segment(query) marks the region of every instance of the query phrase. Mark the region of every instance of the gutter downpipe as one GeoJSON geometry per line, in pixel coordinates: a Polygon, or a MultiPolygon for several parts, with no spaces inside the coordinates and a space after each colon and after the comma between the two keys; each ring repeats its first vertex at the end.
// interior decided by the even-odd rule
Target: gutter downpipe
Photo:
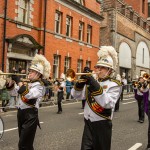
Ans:
{"type": "Polygon", "coordinates": [[[5,51],[5,47],[6,33],[6,24],[7,10],[7,0],[5,0],[5,4],[4,13],[4,25],[3,30],[4,28],[3,33],[3,45],[2,58],[2,71],[4,71],[4,63],[5,51]]]}
{"type": "Polygon", "coordinates": [[[47,17],[46,19],[47,15],[47,0],[45,0],[44,9],[44,29],[43,42],[43,55],[45,55],[45,50],[46,36],[46,21],[47,17]]]}

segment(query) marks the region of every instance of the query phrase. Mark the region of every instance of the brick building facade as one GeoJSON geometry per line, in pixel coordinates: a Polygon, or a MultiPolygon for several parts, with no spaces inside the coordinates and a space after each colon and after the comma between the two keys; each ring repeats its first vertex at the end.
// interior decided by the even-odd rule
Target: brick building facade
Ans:
{"type": "Polygon", "coordinates": [[[137,78],[136,77],[136,76],[140,76],[141,71],[145,70],[148,74],[150,70],[150,25],[148,21],[147,22],[148,14],[148,0],[143,1],[139,0],[133,1],[135,0],[105,0],[103,1],[102,10],[102,14],[105,19],[102,21],[101,26],[100,34],[102,35],[100,41],[101,41],[101,45],[113,45],[116,49],[118,53],[119,59],[119,66],[117,72],[118,73],[122,75],[123,71],[124,72],[126,73],[126,77],[128,80],[137,78]]]}
{"type": "Polygon", "coordinates": [[[84,0],[42,0],[38,1],[34,0],[9,0],[0,2],[0,58],[0,69],[6,72],[11,72],[14,66],[18,69],[20,65],[26,70],[29,66],[32,59],[36,53],[43,53],[50,62],[51,63],[52,71],[51,76],[55,78],[60,76],[61,73],[65,73],[68,68],[72,68],[77,72],[81,72],[84,66],[93,67],[97,61],[97,52],[99,48],[100,44],[100,22],[104,19],[100,14],[100,3],[96,0],[92,0],[88,1],[84,0]]]}

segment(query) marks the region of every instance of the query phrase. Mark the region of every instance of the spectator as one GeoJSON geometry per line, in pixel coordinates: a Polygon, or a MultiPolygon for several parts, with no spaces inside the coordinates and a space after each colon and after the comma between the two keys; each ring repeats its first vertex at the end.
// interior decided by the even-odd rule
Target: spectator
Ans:
{"type": "MultiPolygon", "coordinates": [[[[66,100],[68,100],[71,94],[71,90],[73,86],[73,82],[71,82],[68,80],[66,80],[66,100]]],[[[71,98],[72,99],[73,99],[72,95],[71,98]]]]}
{"type": "Polygon", "coordinates": [[[124,74],[123,72],[121,81],[122,85],[122,91],[120,99],[121,98],[120,100],[123,101],[123,94],[124,90],[126,87],[127,83],[127,79],[125,79],[125,72],[124,74]]]}

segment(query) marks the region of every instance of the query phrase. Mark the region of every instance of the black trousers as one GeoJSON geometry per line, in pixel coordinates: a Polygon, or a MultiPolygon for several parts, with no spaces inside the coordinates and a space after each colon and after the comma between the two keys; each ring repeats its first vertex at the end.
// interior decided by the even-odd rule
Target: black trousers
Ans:
{"type": "Polygon", "coordinates": [[[148,120],[148,141],[147,148],[150,148],[150,100],[148,103],[148,114],[147,112],[148,120]]]}
{"type": "Polygon", "coordinates": [[[9,100],[2,100],[2,108],[3,106],[2,110],[5,111],[5,110],[4,106],[5,108],[9,102],[9,100]]]}
{"type": "Polygon", "coordinates": [[[138,112],[139,120],[143,120],[143,122],[145,117],[144,108],[144,103],[143,96],[138,96],[137,102],[138,104],[138,112]]]}
{"type": "Polygon", "coordinates": [[[18,144],[19,150],[34,150],[33,145],[34,140],[37,127],[38,123],[39,125],[38,113],[38,109],[36,108],[30,108],[26,109],[22,109],[24,110],[18,109],[17,120],[18,118],[18,126],[19,138],[19,142],[18,144]]]}
{"type": "Polygon", "coordinates": [[[112,129],[112,122],[109,120],[104,120],[93,122],[90,121],[85,119],[85,123],[84,130],[82,138],[81,150],[109,150],[111,149],[111,145],[112,129]]]}
{"type": "Polygon", "coordinates": [[[119,111],[120,101],[120,97],[119,97],[115,105],[115,107],[114,111],[119,111]]]}
{"type": "Polygon", "coordinates": [[[63,97],[63,91],[59,91],[61,92],[58,92],[57,98],[58,104],[58,112],[62,112],[62,104],[61,104],[63,97]]]}

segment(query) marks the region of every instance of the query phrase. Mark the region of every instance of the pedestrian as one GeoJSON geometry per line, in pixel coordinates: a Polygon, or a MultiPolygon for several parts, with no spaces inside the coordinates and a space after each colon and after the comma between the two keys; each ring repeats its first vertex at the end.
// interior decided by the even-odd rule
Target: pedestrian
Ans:
{"type": "MultiPolygon", "coordinates": [[[[117,112],[119,111],[120,103],[120,97],[119,97],[115,105],[115,107],[114,111],[117,112]]],[[[117,74],[116,79],[117,81],[118,79],[118,83],[119,81],[121,85],[121,78],[120,74],[117,74]]]]}
{"type": "MultiPolygon", "coordinates": [[[[9,102],[10,96],[6,88],[6,80],[5,76],[1,75],[0,76],[0,99],[2,102],[2,107],[1,112],[6,112],[6,108],[5,108],[9,102]]],[[[4,73],[1,71],[0,69],[0,73],[4,73]]]]}
{"type": "Polygon", "coordinates": [[[34,140],[37,127],[37,126],[41,126],[39,124],[38,112],[39,104],[45,92],[45,88],[42,82],[41,81],[42,78],[48,78],[50,74],[50,64],[43,55],[40,55],[36,54],[31,63],[29,70],[28,79],[31,81],[27,84],[23,84],[23,82],[19,82],[19,87],[18,91],[19,95],[18,108],[17,119],[18,123],[19,141],[18,145],[19,149],[20,150],[34,150],[33,145],[34,140]]]}
{"type": "Polygon", "coordinates": [[[144,111],[144,102],[143,91],[142,91],[144,84],[144,80],[142,76],[143,75],[141,75],[138,80],[138,84],[136,85],[134,85],[135,99],[137,100],[138,108],[138,122],[143,123],[144,123],[145,114],[144,111]]]}
{"type": "Polygon", "coordinates": [[[125,73],[123,72],[121,81],[122,85],[122,90],[120,100],[123,101],[123,95],[125,88],[126,90],[127,83],[127,79],[125,77],[125,73]]]}
{"type": "Polygon", "coordinates": [[[65,82],[63,78],[60,78],[59,82],[58,83],[57,95],[57,99],[58,109],[57,114],[61,114],[62,112],[62,101],[64,98],[64,89],[66,85],[65,86],[65,82]]]}
{"type": "Polygon", "coordinates": [[[98,80],[96,80],[91,76],[87,75],[83,75],[80,77],[86,81],[84,82],[77,82],[71,92],[74,98],[78,99],[82,99],[82,97],[86,95],[86,101],[84,111],[85,124],[82,139],[81,150],[89,150],[87,149],[96,150],[110,150],[111,148],[112,126],[112,124],[113,110],[121,92],[121,88],[122,88],[120,84],[117,80],[112,79],[113,72],[116,70],[118,58],[117,57],[117,53],[113,47],[111,46],[102,46],[98,52],[98,54],[97,52],[99,58],[95,68],[98,75],[98,80]]]}
{"type": "Polygon", "coordinates": [[[73,82],[72,82],[68,80],[66,80],[66,100],[69,100],[70,97],[70,95],[72,100],[74,98],[71,96],[71,90],[73,86],[73,82]]]}
{"type": "Polygon", "coordinates": [[[6,87],[8,92],[10,96],[10,99],[8,105],[9,108],[16,108],[18,93],[18,86],[14,80],[13,81],[11,77],[9,77],[8,79],[7,77],[6,83],[6,87]]]}

